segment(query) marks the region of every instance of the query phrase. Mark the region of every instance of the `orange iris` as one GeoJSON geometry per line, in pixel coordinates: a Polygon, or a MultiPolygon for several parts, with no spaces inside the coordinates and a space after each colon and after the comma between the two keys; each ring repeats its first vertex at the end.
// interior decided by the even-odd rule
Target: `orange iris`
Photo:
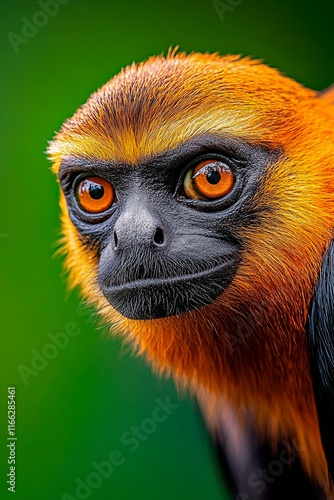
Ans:
{"type": "Polygon", "coordinates": [[[115,197],[113,186],[106,180],[100,177],[92,176],[81,181],[76,190],[76,197],[81,207],[86,211],[92,213],[97,213],[105,211],[111,206],[114,201],[115,197]]]}
{"type": "Polygon", "coordinates": [[[218,160],[205,160],[197,165],[195,169],[190,170],[185,177],[184,186],[185,193],[189,198],[202,199],[218,199],[228,194],[234,186],[235,179],[232,170],[224,163],[218,160]]]}

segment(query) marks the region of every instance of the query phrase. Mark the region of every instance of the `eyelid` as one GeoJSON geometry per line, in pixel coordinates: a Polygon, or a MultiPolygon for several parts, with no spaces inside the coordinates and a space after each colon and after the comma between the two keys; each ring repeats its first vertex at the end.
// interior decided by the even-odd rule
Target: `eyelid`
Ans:
{"type": "Polygon", "coordinates": [[[106,180],[106,181],[111,182],[103,176],[96,174],[96,172],[88,169],[84,171],[68,171],[64,170],[58,174],[59,181],[64,194],[68,195],[77,188],[78,184],[85,179],[92,176],[99,177],[106,180]]]}
{"type": "MultiPolygon", "coordinates": [[[[211,164],[203,165],[195,174],[194,172],[193,178],[210,172],[210,171],[215,169],[215,167],[211,167],[210,165],[215,164],[214,160],[213,162],[209,163],[211,164]]],[[[216,163],[220,163],[222,165],[217,165],[216,168],[220,170],[225,172],[232,171],[232,170],[228,165],[221,161],[216,160],[218,161],[216,163]],[[223,168],[226,167],[228,168],[223,168]]]]}

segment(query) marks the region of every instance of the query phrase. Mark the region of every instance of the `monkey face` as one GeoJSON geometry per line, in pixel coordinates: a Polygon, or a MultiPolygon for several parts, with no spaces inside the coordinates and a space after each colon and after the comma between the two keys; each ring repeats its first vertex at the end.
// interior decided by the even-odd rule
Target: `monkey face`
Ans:
{"type": "Polygon", "coordinates": [[[237,302],[243,316],[246,307],[256,310],[256,304],[265,296],[270,307],[276,308],[277,300],[270,302],[271,290],[280,298],[288,291],[290,295],[281,307],[292,301],[295,293],[290,285],[297,273],[305,276],[316,271],[314,264],[320,251],[318,219],[324,229],[320,239],[326,240],[330,223],[327,198],[316,195],[323,177],[319,178],[320,164],[325,162],[317,148],[316,131],[321,125],[322,104],[315,104],[315,93],[284,77],[275,70],[247,59],[194,54],[188,56],[182,55],[165,58],[154,58],[141,65],[130,67],[115,77],[91,97],[62,128],[48,149],[62,189],[63,231],[71,284],[80,284],[86,298],[105,310],[109,307],[111,319],[147,320],[186,314],[220,301],[219,320],[226,312],[226,323],[235,315],[237,302]],[[312,141],[317,161],[309,162],[304,153],[312,141]],[[307,118],[310,107],[318,105],[319,109],[311,122],[307,118]],[[305,174],[310,187],[305,191],[305,174]]]}
{"type": "Polygon", "coordinates": [[[202,135],[184,143],[173,150],[150,156],[136,165],[120,162],[89,160],[64,159],[59,170],[60,183],[66,197],[70,218],[87,245],[94,243],[98,249],[98,283],[101,291],[110,304],[125,317],[132,319],[149,319],[177,315],[213,302],[228,286],[237,270],[242,246],[241,230],[255,218],[256,210],[251,201],[261,173],[271,157],[269,153],[261,148],[251,148],[245,143],[215,135],[202,135]],[[244,210],[247,214],[247,221],[242,214],[244,210]]]}

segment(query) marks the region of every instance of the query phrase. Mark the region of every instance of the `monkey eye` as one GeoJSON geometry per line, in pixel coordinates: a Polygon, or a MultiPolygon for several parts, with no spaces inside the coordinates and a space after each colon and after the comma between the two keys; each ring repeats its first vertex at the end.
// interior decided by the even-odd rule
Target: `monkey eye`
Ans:
{"type": "Polygon", "coordinates": [[[76,197],[81,208],[87,212],[94,213],[104,212],[111,206],[115,198],[115,194],[113,186],[106,180],[100,177],[92,176],[81,181],[76,188],[76,197]]]}
{"type": "Polygon", "coordinates": [[[218,199],[228,194],[232,189],[235,183],[235,179],[231,168],[222,161],[213,159],[203,161],[194,168],[190,169],[187,173],[184,180],[184,193],[190,198],[203,200],[210,199],[218,199]]]}

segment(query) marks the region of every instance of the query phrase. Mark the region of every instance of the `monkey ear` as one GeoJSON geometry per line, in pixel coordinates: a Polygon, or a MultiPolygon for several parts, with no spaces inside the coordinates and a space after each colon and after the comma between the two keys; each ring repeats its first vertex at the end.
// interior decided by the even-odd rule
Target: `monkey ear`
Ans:
{"type": "Polygon", "coordinates": [[[320,99],[326,100],[329,104],[333,104],[334,106],[334,85],[333,83],[330,87],[320,92],[319,93],[318,95],[320,99]]]}
{"type": "Polygon", "coordinates": [[[318,413],[321,436],[323,446],[327,460],[329,473],[332,480],[334,479],[334,240],[332,240],[323,258],[322,266],[310,307],[308,322],[308,334],[310,358],[310,365],[316,404],[318,413]]]}

